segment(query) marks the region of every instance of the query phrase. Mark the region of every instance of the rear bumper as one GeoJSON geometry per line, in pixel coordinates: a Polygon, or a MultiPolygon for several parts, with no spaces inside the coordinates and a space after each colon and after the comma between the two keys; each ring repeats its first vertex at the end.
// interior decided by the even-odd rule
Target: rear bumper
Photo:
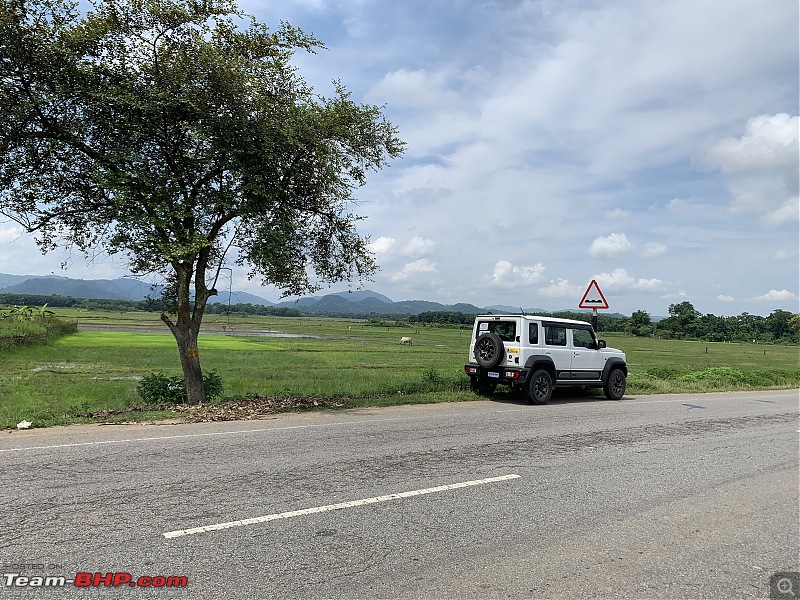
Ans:
{"type": "Polygon", "coordinates": [[[475,378],[482,381],[488,381],[498,383],[512,384],[526,381],[529,374],[527,369],[503,367],[498,366],[494,368],[488,369],[481,366],[476,363],[469,363],[464,366],[465,373],[471,377],[475,378]]]}

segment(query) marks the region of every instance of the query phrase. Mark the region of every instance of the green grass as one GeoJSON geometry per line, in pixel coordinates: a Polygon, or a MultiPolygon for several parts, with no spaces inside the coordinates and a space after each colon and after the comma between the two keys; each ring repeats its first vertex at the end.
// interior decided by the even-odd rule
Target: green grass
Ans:
{"type": "MultiPolygon", "coordinates": [[[[469,330],[416,327],[383,327],[345,319],[209,316],[204,323],[210,331],[243,333],[254,328],[317,336],[313,338],[260,337],[202,334],[199,343],[202,368],[215,371],[223,378],[226,398],[244,398],[256,395],[345,399],[346,406],[473,400],[463,368],[468,353],[469,330]],[[399,346],[400,336],[413,336],[414,346],[399,346]]],[[[124,323],[143,332],[84,331],[60,338],[46,346],[22,347],[0,353],[0,427],[12,427],[23,419],[44,425],[92,420],[75,416],[105,409],[122,409],[142,402],[135,389],[140,378],[152,372],[180,375],[176,343],[156,315],[145,313],[117,313],[58,311],[60,317],[80,322],[83,326],[124,323]]],[[[603,335],[609,345],[625,350],[630,367],[627,395],[800,387],[800,356],[797,346],[710,343],[603,335]]],[[[170,413],[126,413],[125,420],[159,418],[170,413]]]]}

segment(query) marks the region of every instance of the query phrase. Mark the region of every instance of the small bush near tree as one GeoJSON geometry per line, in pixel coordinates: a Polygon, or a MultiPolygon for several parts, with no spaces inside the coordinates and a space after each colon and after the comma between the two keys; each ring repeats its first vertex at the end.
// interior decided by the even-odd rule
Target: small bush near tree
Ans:
{"type": "MultiPolygon", "coordinates": [[[[177,376],[167,376],[162,373],[152,373],[144,377],[137,387],[138,393],[146,405],[187,403],[187,396],[184,378],[177,376]]],[[[203,383],[207,400],[212,401],[223,394],[223,383],[221,378],[214,370],[203,374],[203,383]]]]}

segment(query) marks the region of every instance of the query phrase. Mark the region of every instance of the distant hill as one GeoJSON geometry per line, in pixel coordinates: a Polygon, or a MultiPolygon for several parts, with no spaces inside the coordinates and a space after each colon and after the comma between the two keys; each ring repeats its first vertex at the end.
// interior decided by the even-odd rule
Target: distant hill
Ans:
{"type": "MultiPolygon", "coordinates": [[[[160,286],[152,288],[151,284],[132,278],[120,278],[112,280],[89,280],[75,279],[59,276],[24,276],[0,274],[0,293],[9,294],[44,295],[53,295],[80,298],[140,301],[151,295],[160,293],[160,286]]],[[[242,303],[272,305],[273,303],[258,296],[245,292],[232,291],[231,304],[242,303]]],[[[211,302],[228,303],[228,290],[220,290],[218,296],[212,298],[211,302]]]]}
{"type": "Polygon", "coordinates": [[[82,298],[123,300],[143,299],[144,295],[127,294],[110,280],[78,280],[55,276],[47,276],[27,279],[15,284],[3,287],[0,292],[12,294],[45,295],[55,295],[82,298]]]}
{"type": "MultiPolygon", "coordinates": [[[[416,315],[426,312],[456,312],[468,314],[485,314],[490,312],[496,314],[521,313],[521,308],[504,305],[493,305],[481,308],[465,302],[449,305],[423,300],[409,300],[394,302],[389,297],[371,290],[359,290],[339,292],[320,296],[307,296],[294,301],[284,301],[276,304],[259,296],[244,291],[233,291],[229,294],[228,289],[219,289],[217,296],[211,298],[210,303],[223,304],[246,304],[292,308],[309,314],[352,315],[416,315]]],[[[0,294],[17,294],[96,299],[140,301],[151,295],[159,295],[160,289],[151,290],[151,284],[131,278],[121,278],[110,280],[85,280],[56,276],[29,276],[0,274],[0,294]]],[[[549,311],[539,308],[524,308],[524,314],[548,314],[561,311],[549,311]]],[[[615,313],[606,316],[622,316],[615,313]]],[[[571,312],[587,312],[575,310],[571,312]]]]}
{"type": "MultiPolygon", "coordinates": [[[[230,304],[247,304],[272,306],[275,304],[259,296],[247,292],[234,290],[230,294],[230,304]]],[[[209,304],[219,303],[224,304],[228,304],[229,300],[229,294],[227,289],[218,289],[218,295],[214,296],[209,299],[209,304]]]]}
{"type": "Polygon", "coordinates": [[[0,273],[0,290],[2,288],[20,283],[32,277],[30,276],[24,276],[5,274],[0,273]]]}
{"type": "Polygon", "coordinates": [[[505,305],[492,305],[485,308],[496,314],[519,314],[523,312],[530,315],[545,314],[552,312],[541,308],[524,308],[505,305]]]}

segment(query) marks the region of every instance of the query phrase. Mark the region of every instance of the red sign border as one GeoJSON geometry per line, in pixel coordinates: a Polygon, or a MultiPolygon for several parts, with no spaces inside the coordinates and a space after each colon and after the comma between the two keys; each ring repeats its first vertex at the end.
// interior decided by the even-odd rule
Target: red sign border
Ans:
{"type": "Polygon", "coordinates": [[[593,279],[587,288],[578,307],[581,309],[608,309],[609,307],[608,303],[598,285],[595,279],[593,279]],[[604,306],[593,305],[591,306],[584,306],[584,303],[592,288],[592,286],[596,288],[598,293],[604,304],[604,306]]]}

